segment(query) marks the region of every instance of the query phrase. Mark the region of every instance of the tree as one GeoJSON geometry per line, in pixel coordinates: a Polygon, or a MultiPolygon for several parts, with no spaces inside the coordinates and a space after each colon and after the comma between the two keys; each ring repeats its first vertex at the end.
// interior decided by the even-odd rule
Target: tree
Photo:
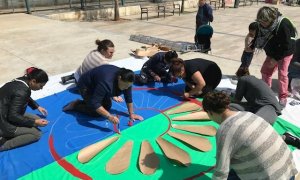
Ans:
{"type": "Polygon", "coordinates": [[[120,20],[119,9],[119,1],[118,0],[114,0],[115,4],[114,9],[114,19],[115,21],[119,21],[120,20]]]}

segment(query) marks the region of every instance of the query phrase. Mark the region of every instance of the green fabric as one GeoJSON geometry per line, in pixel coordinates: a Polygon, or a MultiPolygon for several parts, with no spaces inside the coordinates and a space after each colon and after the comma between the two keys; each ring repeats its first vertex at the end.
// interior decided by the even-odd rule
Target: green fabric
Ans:
{"type": "MultiPolygon", "coordinates": [[[[209,169],[215,164],[215,156],[216,152],[215,145],[215,137],[203,136],[211,142],[213,149],[208,152],[202,152],[192,148],[184,143],[173,138],[165,134],[163,138],[171,142],[177,146],[188,152],[191,158],[191,165],[188,167],[183,167],[172,163],[166,158],[155,140],[160,135],[167,130],[169,123],[166,117],[160,114],[121,132],[120,139],[105,149],[91,160],[90,162],[83,164],[77,161],[78,152],[72,154],[64,158],[82,172],[88,175],[94,179],[128,179],[132,178],[137,179],[184,179],[200,173],[209,169]],[[130,140],[134,141],[130,167],[125,172],[115,175],[108,174],[105,170],[106,164],[119,149],[123,144],[130,140]],[[149,140],[153,148],[160,160],[160,166],[154,174],[150,175],[143,175],[138,168],[138,159],[141,142],[144,140],[149,140]]],[[[54,162],[19,179],[41,179],[45,180],[64,179],[77,179],[67,172],[55,162],[54,162]]],[[[187,121],[183,122],[179,121],[173,121],[172,124],[184,124],[207,125],[212,125],[218,128],[218,125],[211,121],[187,121]]],[[[212,171],[210,171],[200,178],[202,179],[211,179],[212,171]]],[[[191,134],[191,133],[171,128],[171,131],[179,131],[183,133],[191,134]]],[[[170,117],[175,117],[179,115],[175,115],[170,117]]]]}
{"type": "MultiPolygon", "coordinates": [[[[273,125],[274,129],[280,134],[282,135],[283,133],[287,131],[290,132],[295,135],[295,136],[300,137],[300,128],[299,128],[292,124],[278,117],[276,122],[273,125]]],[[[289,145],[289,146],[291,150],[295,150],[295,147],[289,145]]]]}
{"type": "MultiPolygon", "coordinates": [[[[215,164],[216,145],[215,141],[215,137],[203,136],[209,139],[213,147],[212,151],[206,152],[202,152],[192,148],[184,143],[173,138],[168,135],[163,135],[163,138],[171,142],[186,151],[190,156],[192,161],[190,167],[182,167],[171,162],[166,158],[155,140],[164,132],[166,131],[169,125],[168,119],[164,116],[160,114],[121,132],[120,139],[105,149],[91,160],[90,162],[83,164],[77,161],[78,151],[64,158],[82,172],[88,175],[94,179],[137,179],[141,180],[160,179],[164,179],[181,180],[198,174],[201,172],[206,171],[215,164]],[[130,167],[125,172],[115,175],[108,174],[105,170],[106,164],[121,147],[129,140],[134,141],[130,167]],[[160,166],[154,174],[150,175],[143,175],[138,168],[138,159],[141,142],[144,140],[149,140],[153,148],[160,160],[160,166]]],[[[67,179],[77,179],[66,171],[55,162],[54,162],[19,179],[25,180],[30,179],[56,180],[67,179]]],[[[282,119],[278,118],[273,126],[280,135],[287,131],[291,132],[300,137],[300,129],[282,119]]],[[[218,128],[218,125],[212,121],[173,121],[172,124],[206,125],[211,125],[218,128]]],[[[213,170],[211,170],[198,178],[202,180],[211,179],[213,170]]],[[[185,131],[177,130],[171,127],[171,131],[176,131],[189,134],[194,134],[185,131]]],[[[183,113],[181,114],[171,115],[171,118],[186,114],[189,113],[183,113]]],[[[289,147],[293,150],[295,147],[289,147]]]]}

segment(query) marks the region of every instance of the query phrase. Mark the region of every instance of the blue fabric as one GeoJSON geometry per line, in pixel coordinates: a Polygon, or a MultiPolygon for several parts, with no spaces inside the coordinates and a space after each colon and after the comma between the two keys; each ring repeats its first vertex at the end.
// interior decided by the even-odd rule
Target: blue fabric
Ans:
{"type": "MultiPolygon", "coordinates": [[[[47,109],[49,114],[46,119],[50,121],[48,126],[40,128],[43,134],[41,139],[37,142],[26,146],[3,152],[0,152],[0,174],[1,180],[12,179],[16,179],[53,162],[54,160],[49,149],[49,137],[53,135],[55,149],[60,156],[64,157],[81,149],[87,146],[114,134],[112,125],[110,122],[108,128],[106,128],[106,119],[90,117],[79,113],[74,112],[66,113],[62,111],[63,106],[75,99],[81,98],[74,88],[59,93],[55,94],[42,99],[38,100],[39,104],[47,109]]],[[[160,83],[153,83],[151,86],[133,87],[133,96],[135,113],[143,116],[145,120],[159,113],[154,110],[164,110],[179,103],[183,99],[171,92],[183,92],[184,86],[182,80],[178,83],[173,85],[169,85],[165,87],[160,83]],[[137,88],[148,88],[146,87],[155,88],[159,90],[141,89],[134,89],[137,88]]],[[[121,131],[129,127],[127,124],[129,119],[127,113],[126,103],[117,103],[113,102],[111,113],[120,115],[120,127],[121,131]]],[[[27,112],[37,113],[37,111],[33,111],[27,108],[27,112]]],[[[134,124],[141,123],[135,120],[134,124]]]]}

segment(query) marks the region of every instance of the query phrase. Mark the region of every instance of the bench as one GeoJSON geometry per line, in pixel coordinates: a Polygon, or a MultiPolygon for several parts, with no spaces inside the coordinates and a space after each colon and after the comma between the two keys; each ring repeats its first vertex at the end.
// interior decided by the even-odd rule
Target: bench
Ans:
{"type": "Polygon", "coordinates": [[[147,22],[148,20],[148,16],[149,12],[158,12],[158,7],[155,3],[155,5],[145,5],[147,6],[143,5],[140,5],[141,13],[141,21],[143,17],[143,14],[146,14],[147,16],[147,22]]]}
{"type": "Polygon", "coordinates": [[[180,4],[176,4],[172,1],[166,1],[168,2],[160,3],[158,5],[158,16],[159,18],[161,12],[162,13],[164,14],[164,18],[165,18],[165,14],[168,13],[172,13],[174,16],[175,11],[178,11],[179,17],[180,15],[180,4]]]}

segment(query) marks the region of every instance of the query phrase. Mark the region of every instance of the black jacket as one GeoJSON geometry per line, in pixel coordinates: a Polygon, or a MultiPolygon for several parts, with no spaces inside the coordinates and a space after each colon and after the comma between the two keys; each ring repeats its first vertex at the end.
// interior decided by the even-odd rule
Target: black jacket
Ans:
{"type": "Polygon", "coordinates": [[[278,61],[284,58],[285,57],[293,54],[295,50],[295,37],[296,33],[294,28],[292,24],[287,18],[283,18],[278,28],[277,28],[272,32],[273,36],[268,42],[264,48],[266,55],[278,61]]]}
{"type": "Polygon", "coordinates": [[[13,135],[17,127],[33,127],[35,120],[30,118],[24,117],[24,114],[28,105],[33,109],[37,109],[39,105],[30,97],[31,93],[31,90],[23,77],[22,77],[15,80],[7,83],[0,88],[0,136],[4,135],[4,137],[8,136],[13,135]]]}

